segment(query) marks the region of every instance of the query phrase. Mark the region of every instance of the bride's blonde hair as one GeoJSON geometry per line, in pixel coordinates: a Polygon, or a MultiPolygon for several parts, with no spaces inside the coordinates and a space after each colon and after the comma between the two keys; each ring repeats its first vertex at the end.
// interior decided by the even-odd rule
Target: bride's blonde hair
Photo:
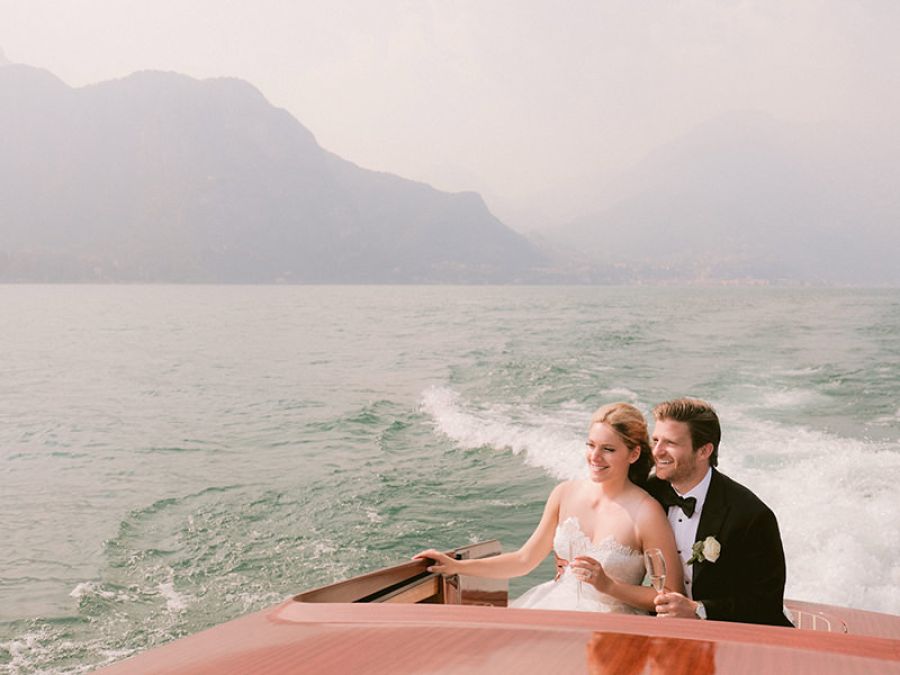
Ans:
{"type": "Polygon", "coordinates": [[[606,424],[615,431],[629,449],[639,448],[640,452],[638,459],[629,466],[628,478],[637,485],[643,487],[646,483],[653,464],[650,447],[647,423],[642,413],[633,405],[623,402],[615,402],[601,407],[592,415],[589,428],[598,423],[606,424]]]}

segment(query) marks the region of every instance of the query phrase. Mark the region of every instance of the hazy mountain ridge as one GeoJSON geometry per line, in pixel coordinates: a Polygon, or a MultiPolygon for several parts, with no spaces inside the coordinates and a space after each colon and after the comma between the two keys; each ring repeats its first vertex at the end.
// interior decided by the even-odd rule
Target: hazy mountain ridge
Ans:
{"type": "Polygon", "coordinates": [[[45,70],[13,65],[0,69],[0,144],[0,281],[110,281],[307,282],[504,282],[528,279],[544,258],[532,245],[494,218],[478,195],[442,193],[426,185],[360,168],[319,148],[312,134],[284,110],[273,108],[253,86],[236,79],[197,80],[173,73],[143,72],[118,80],[73,90],[45,70]]]}
{"type": "Polygon", "coordinates": [[[650,155],[619,178],[597,188],[597,213],[525,240],[494,217],[477,193],[444,193],[425,184],[361,168],[321,148],[311,132],[285,111],[274,107],[251,84],[232,78],[199,80],[173,73],[150,71],[74,90],[47,71],[3,62],[0,56],[0,281],[106,281],[378,283],[436,282],[747,283],[900,284],[900,193],[895,187],[900,146],[896,139],[863,139],[849,150],[836,130],[790,126],[760,114],[736,113],[716,118],[650,155]]]}
{"type": "Polygon", "coordinates": [[[900,268],[895,261],[900,248],[900,199],[890,176],[897,176],[897,148],[871,139],[848,152],[830,140],[831,129],[797,129],[762,115],[733,113],[705,124],[678,141],[654,152],[614,184],[603,188],[607,206],[594,215],[577,220],[545,235],[558,246],[581,252],[583,275],[605,277],[617,268],[619,281],[781,281],[791,283],[900,284],[900,268]]]}

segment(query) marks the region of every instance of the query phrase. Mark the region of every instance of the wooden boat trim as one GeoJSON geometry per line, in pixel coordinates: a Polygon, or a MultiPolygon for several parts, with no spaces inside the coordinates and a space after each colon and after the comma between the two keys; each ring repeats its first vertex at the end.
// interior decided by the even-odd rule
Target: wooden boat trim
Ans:
{"type": "Polygon", "coordinates": [[[803,672],[818,675],[842,675],[848,672],[895,672],[900,670],[900,640],[768,626],[609,614],[451,605],[375,603],[303,603],[290,600],[272,610],[251,614],[163,646],[109,667],[103,672],[139,675],[163,672],[181,675],[236,675],[251,672],[283,673],[306,672],[359,672],[410,675],[427,672],[496,672],[543,673],[556,671],[602,673],[620,672],[615,668],[595,669],[596,658],[611,658],[615,663],[652,662],[654,652],[677,660],[678,669],[658,671],[709,675],[713,673],[803,672]]]}
{"type": "MultiPolygon", "coordinates": [[[[508,597],[507,582],[503,580],[479,580],[468,577],[445,577],[427,572],[428,563],[423,560],[415,560],[388,567],[304,592],[294,596],[293,600],[300,603],[361,603],[398,602],[446,604],[484,604],[498,606],[506,606],[508,597]]],[[[489,540],[447,551],[448,555],[463,559],[490,557],[501,552],[499,541],[489,540]]]]}
{"type": "Polygon", "coordinates": [[[504,628],[534,631],[560,631],[611,630],[617,633],[679,639],[755,644],[859,656],[900,659],[900,618],[881,615],[898,622],[894,638],[853,635],[743,623],[662,618],[650,616],[610,614],[586,612],[426,604],[380,606],[360,604],[313,605],[287,602],[268,615],[269,621],[291,623],[339,624],[382,624],[416,626],[447,626],[471,628],[504,628]]]}
{"type": "Polygon", "coordinates": [[[385,589],[399,584],[412,582],[420,578],[426,571],[427,564],[423,561],[412,561],[406,563],[382,569],[339,582],[312,589],[294,596],[294,601],[308,603],[335,603],[360,602],[377,595],[385,589]]]}
{"type": "Polygon", "coordinates": [[[411,584],[402,587],[380,598],[380,602],[389,603],[400,603],[411,604],[422,603],[431,598],[439,596],[441,592],[441,579],[436,575],[430,575],[411,584]]]}
{"type": "MultiPolygon", "coordinates": [[[[805,630],[761,625],[586,612],[506,608],[506,585],[485,585],[475,578],[429,574],[424,561],[410,561],[299,594],[275,607],[251,614],[162,646],[106,668],[104,672],[132,675],[164,672],[182,675],[242,675],[248,672],[286,673],[303,672],[363,672],[395,675],[428,672],[494,672],[543,673],[557,671],[601,673],[642,672],[646,670],[710,675],[714,673],[801,672],[817,675],[835,675],[850,672],[900,672],[900,617],[818,604],[788,601],[791,611],[806,622],[805,630]]],[[[449,552],[460,557],[482,557],[499,553],[498,542],[484,542],[449,552]]]]}

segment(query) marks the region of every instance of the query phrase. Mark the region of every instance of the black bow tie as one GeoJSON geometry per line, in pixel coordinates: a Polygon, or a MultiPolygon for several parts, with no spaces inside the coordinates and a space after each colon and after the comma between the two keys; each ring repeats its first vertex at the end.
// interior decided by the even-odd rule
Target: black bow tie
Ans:
{"type": "Polygon", "coordinates": [[[673,506],[677,506],[681,508],[685,515],[689,518],[694,514],[696,507],[697,499],[693,497],[682,498],[673,491],[669,494],[665,495],[663,500],[666,507],[673,506]]]}

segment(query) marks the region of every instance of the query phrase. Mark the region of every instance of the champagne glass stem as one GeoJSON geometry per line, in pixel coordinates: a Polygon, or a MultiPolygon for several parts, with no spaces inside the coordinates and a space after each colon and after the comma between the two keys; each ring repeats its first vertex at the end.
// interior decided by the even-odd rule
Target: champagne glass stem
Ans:
{"type": "Polygon", "coordinates": [[[569,560],[570,568],[575,579],[576,587],[575,591],[576,595],[576,609],[581,605],[581,583],[580,578],[573,568],[571,566],[578,554],[577,547],[574,542],[570,542],[569,547],[569,560]]]}

